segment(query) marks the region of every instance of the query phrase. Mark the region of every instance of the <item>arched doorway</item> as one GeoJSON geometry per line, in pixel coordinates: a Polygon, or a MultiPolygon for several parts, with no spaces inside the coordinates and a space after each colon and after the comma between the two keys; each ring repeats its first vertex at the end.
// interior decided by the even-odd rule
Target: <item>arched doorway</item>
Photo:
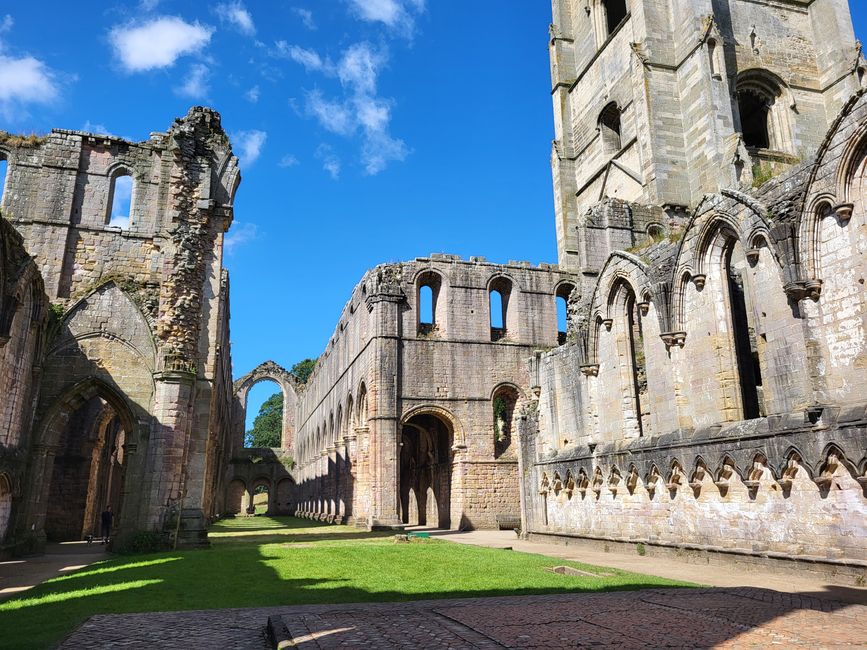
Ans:
{"type": "Polygon", "coordinates": [[[122,399],[99,383],[87,385],[62,402],[61,406],[51,419],[46,438],[54,441],[57,449],[51,466],[46,505],[45,532],[48,539],[54,541],[78,540],[100,532],[101,513],[110,505],[114,514],[114,527],[119,523],[123,506],[124,483],[127,465],[125,447],[133,421],[122,399]]]}
{"type": "Polygon", "coordinates": [[[262,515],[272,514],[272,503],[271,505],[272,488],[270,480],[263,478],[259,478],[254,481],[251,488],[252,501],[248,510],[249,514],[262,515]]]}
{"type": "Polygon", "coordinates": [[[404,523],[410,523],[411,518],[421,525],[450,528],[451,481],[452,477],[452,449],[454,434],[451,424],[439,416],[432,413],[420,413],[409,418],[402,426],[399,475],[401,518],[404,523]],[[410,502],[411,498],[417,501],[413,506],[410,502]]]}
{"type": "Polygon", "coordinates": [[[226,510],[228,514],[240,514],[246,511],[248,505],[246,502],[246,496],[247,490],[246,485],[241,479],[234,479],[229,483],[226,505],[226,510]]]}

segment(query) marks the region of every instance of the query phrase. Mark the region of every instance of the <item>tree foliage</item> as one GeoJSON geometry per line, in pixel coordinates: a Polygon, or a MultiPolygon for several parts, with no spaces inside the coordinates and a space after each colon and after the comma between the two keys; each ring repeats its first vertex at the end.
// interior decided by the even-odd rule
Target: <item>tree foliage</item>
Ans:
{"type": "Polygon", "coordinates": [[[290,372],[302,383],[306,383],[316,365],[316,360],[307,358],[297,363],[292,368],[290,372]]]}
{"type": "Polygon", "coordinates": [[[245,441],[245,446],[253,448],[276,448],[281,446],[282,438],[282,422],[284,403],[283,392],[278,392],[269,397],[262,405],[259,412],[254,421],[252,429],[246,432],[245,441]]]}

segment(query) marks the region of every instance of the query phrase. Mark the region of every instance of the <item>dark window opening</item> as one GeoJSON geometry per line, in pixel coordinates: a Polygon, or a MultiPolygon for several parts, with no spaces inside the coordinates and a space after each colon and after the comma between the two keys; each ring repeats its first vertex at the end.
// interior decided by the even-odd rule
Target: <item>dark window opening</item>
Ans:
{"type": "Polygon", "coordinates": [[[762,381],[754,332],[749,324],[743,279],[740,273],[732,267],[730,262],[731,250],[727,264],[728,291],[733,330],[736,362],[743,406],[743,418],[750,419],[760,417],[761,411],[759,392],[762,386],[762,381]]]}
{"type": "Polygon", "coordinates": [[[612,102],[604,108],[599,117],[599,124],[600,134],[602,139],[603,151],[608,154],[616,153],[620,150],[622,145],[621,136],[621,118],[620,111],[616,103],[612,102]]]}
{"type": "Polygon", "coordinates": [[[752,91],[745,90],[738,93],[738,105],[744,142],[747,147],[754,148],[770,148],[768,123],[769,115],[769,106],[767,101],[760,95],[752,91]]]}
{"type": "Polygon", "coordinates": [[[640,319],[637,315],[637,308],[634,295],[631,291],[626,304],[627,314],[627,324],[629,335],[629,348],[633,371],[632,375],[635,400],[636,417],[639,436],[643,436],[644,430],[642,403],[642,396],[646,396],[648,387],[644,348],[643,333],[640,319]]]}
{"type": "Polygon", "coordinates": [[[627,11],[626,0],[604,0],[603,5],[605,10],[608,35],[612,34],[620,25],[625,19],[627,15],[627,11]]]}

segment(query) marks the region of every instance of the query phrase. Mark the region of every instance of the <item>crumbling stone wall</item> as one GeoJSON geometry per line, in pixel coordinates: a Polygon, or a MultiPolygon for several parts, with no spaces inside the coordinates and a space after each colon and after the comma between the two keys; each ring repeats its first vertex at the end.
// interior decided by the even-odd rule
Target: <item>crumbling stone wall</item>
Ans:
{"type": "Polygon", "coordinates": [[[167,130],[139,143],[74,131],[55,130],[43,139],[0,138],[0,153],[9,163],[2,205],[4,215],[22,236],[25,249],[34,259],[59,322],[45,353],[44,370],[29,443],[30,469],[24,490],[26,498],[14,515],[20,535],[31,530],[43,536],[48,496],[58,459],[67,458],[65,423],[90,400],[101,399],[123,425],[125,466],[124,506],[118,516],[121,531],[132,533],[136,529],[178,530],[186,541],[202,541],[206,516],[215,513],[213,490],[221,488],[232,424],[226,384],[231,375],[228,340],[228,280],[222,270],[223,237],[232,220],[232,200],[240,179],[237,164],[217,112],[196,106],[167,130]],[[125,173],[134,179],[129,224],[119,227],[108,221],[117,178],[125,173]]]}
{"type": "MultiPolygon", "coordinates": [[[[425,454],[412,460],[402,455],[409,445],[420,445],[436,458],[435,504],[440,521],[453,528],[494,527],[499,515],[518,516],[517,447],[497,439],[512,433],[512,423],[496,423],[492,404],[498,395],[514,395],[518,404],[510,405],[510,419],[529,399],[526,360],[538,347],[552,348],[558,344],[556,298],[564,283],[574,287],[578,279],[551,266],[532,267],[527,263],[491,264],[478,257],[467,261],[449,255],[435,255],[410,262],[380,266],[366,273],[345,307],[333,336],[308,382],[299,393],[296,441],[297,478],[300,513],[325,518],[349,518],[365,526],[395,526],[410,519],[405,491],[410,486],[400,480],[415,469],[408,462],[428,464],[425,454]],[[507,306],[503,331],[491,329],[489,292],[494,288],[503,292],[507,306]],[[433,287],[433,323],[422,322],[420,300],[422,286],[433,287]],[[415,435],[433,435],[432,426],[449,441],[424,443],[415,435]]],[[[413,493],[424,509],[428,497],[413,493]]]]}
{"type": "Polygon", "coordinates": [[[834,561],[867,560],[867,403],[864,355],[867,319],[862,252],[867,223],[861,206],[867,126],[867,94],[860,90],[846,103],[814,158],[749,194],[728,190],[703,198],[684,228],[667,239],[611,254],[589,293],[572,298],[577,305],[567,345],[530,361],[531,377],[540,397],[522,423],[522,460],[530,473],[523,484],[526,528],[533,534],[584,536],[794,557],[815,556],[834,561]],[[635,312],[624,310],[623,293],[633,296],[635,312]],[[645,400],[635,389],[646,381],[645,400]],[[629,330],[630,317],[641,326],[629,330]]]}
{"type": "Polygon", "coordinates": [[[0,515],[0,555],[15,542],[11,533],[13,510],[17,509],[24,497],[23,487],[27,463],[26,453],[29,443],[29,428],[32,417],[31,405],[38,393],[41,362],[49,318],[48,301],[36,266],[25,251],[22,238],[8,222],[0,216],[0,396],[0,515]]]}

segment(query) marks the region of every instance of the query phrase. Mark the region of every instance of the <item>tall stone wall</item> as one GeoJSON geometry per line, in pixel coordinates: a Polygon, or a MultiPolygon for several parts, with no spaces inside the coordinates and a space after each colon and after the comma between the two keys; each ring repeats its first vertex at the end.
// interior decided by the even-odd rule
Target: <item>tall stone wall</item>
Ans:
{"type": "Polygon", "coordinates": [[[497,266],[478,258],[465,261],[453,256],[440,255],[405,263],[381,266],[368,272],[356,288],[316,369],[299,395],[296,446],[299,510],[323,517],[349,518],[368,526],[416,523],[427,516],[429,524],[468,528],[496,526],[498,516],[516,518],[519,514],[517,452],[512,436],[513,421],[529,398],[526,359],[538,348],[558,345],[556,296],[568,295],[578,279],[551,266],[534,268],[523,262],[497,266]],[[500,290],[506,303],[504,328],[491,327],[490,291],[500,290]],[[431,322],[425,322],[420,304],[423,287],[431,290],[431,322]]]}
{"type": "Polygon", "coordinates": [[[867,225],[863,206],[867,120],[867,94],[861,90],[846,103],[812,159],[749,194],[728,190],[704,197],[684,228],[673,228],[668,238],[610,254],[594,286],[574,300],[568,345],[530,361],[531,379],[540,397],[523,423],[522,458],[530,478],[524,483],[525,523],[530,534],[582,536],[790,556],[820,556],[827,560],[867,560],[867,400],[864,356],[867,315],[863,285],[867,272],[863,258],[867,225]]]}
{"type": "Polygon", "coordinates": [[[139,143],[74,131],[55,130],[43,138],[0,137],[0,155],[9,162],[2,204],[3,214],[18,231],[43,280],[56,321],[45,349],[40,388],[28,443],[31,466],[23,487],[24,499],[14,514],[18,537],[62,530],[65,537],[87,535],[93,513],[111,503],[123,535],[140,529],[178,531],[185,541],[203,541],[207,516],[215,512],[213,492],[221,487],[232,427],[230,349],[228,343],[228,280],[222,269],[223,237],[232,220],[232,201],[241,176],[217,112],[196,106],[167,130],[139,143]],[[49,507],[59,484],[73,490],[69,475],[82,477],[75,501],[102,485],[102,502],[88,505],[83,518],[57,525],[60,514],[49,507]],[[110,220],[119,178],[131,177],[132,191],[128,220],[110,220]]]}
{"type": "Polygon", "coordinates": [[[27,255],[21,237],[9,223],[0,216],[0,396],[0,515],[0,556],[8,546],[14,545],[12,516],[23,500],[27,463],[27,451],[30,445],[29,431],[33,415],[31,406],[38,393],[42,358],[49,319],[48,302],[37,267],[27,255]]]}

